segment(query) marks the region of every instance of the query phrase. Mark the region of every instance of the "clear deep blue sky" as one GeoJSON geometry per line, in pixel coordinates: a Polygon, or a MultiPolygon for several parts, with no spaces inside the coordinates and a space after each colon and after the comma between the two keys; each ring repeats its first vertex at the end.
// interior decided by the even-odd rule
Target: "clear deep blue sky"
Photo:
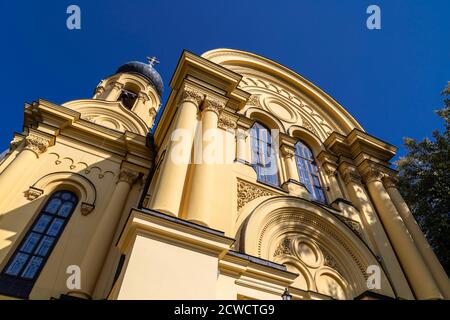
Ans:
{"type": "Polygon", "coordinates": [[[320,87],[342,104],[362,125],[368,132],[399,147],[399,154],[403,154],[402,137],[422,138],[430,135],[432,130],[443,127],[442,122],[432,111],[443,106],[440,93],[450,78],[450,1],[349,0],[245,1],[136,1],[77,0],[69,1],[12,1],[0,0],[1,78],[0,151],[6,149],[14,131],[22,131],[24,102],[31,102],[40,98],[59,103],[80,98],[89,98],[98,82],[115,71],[118,66],[130,60],[144,60],[147,55],[156,55],[162,63],[157,67],[165,82],[164,103],[170,90],[168,84],[183,48],[198,54],[211,49],[225,47],[250,51],[272,59],[294,70],[320,87]],[[371,3],[380,6],[382,15],[382,29],[370,31],[366,27],[366,9],[371,3]],[[81,30],[70,31],[66,27],[66,9],[71,3],[81,7],[81,30]]]}

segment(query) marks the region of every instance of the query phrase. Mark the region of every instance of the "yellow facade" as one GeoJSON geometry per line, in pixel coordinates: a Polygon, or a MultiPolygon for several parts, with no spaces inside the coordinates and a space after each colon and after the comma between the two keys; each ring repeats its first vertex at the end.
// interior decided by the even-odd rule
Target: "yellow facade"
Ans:
{"type": "Polygon", "coordinates": [[[138,63],[128,65],[99,83],[92,99],[77,100],[58,105],[42,100],[25,106],[23,133],[15,133],[9,151],[0,164],[0,297],[6,299],[22,298],[39,299],[70,297],[93,299],[280,299],[286,287],[294,299],[357,299],[371,296],[404,299],[450,299],[450,281],[395,186],[395,173],[389,162],[396,152],[395,147],[368,134],[346,110],[323,91],[296,73],[273,61],[247,52],[218,48],[198,56],[186,51],[182,54],[170,83],[171,91],[158,124],[154,125],[162,91],[152,66],[138,63]],[[256,122],[271,131],[274,173],[265,181],[255,163],[253,128],[256,122]],[[311,169],[303,173],[298,152],[299,142],[311,150],[311,169]],[[62,214],[65,194],[73,195],[75,205],[62,214]],[[377,275],[379,287],[368,287],[373,274],[377,275]],[[80,276],[79,285],[69,286],[74,276],[80,276]],[[79,273],[71,274],[72,266],[79,268],[79,273]]]}

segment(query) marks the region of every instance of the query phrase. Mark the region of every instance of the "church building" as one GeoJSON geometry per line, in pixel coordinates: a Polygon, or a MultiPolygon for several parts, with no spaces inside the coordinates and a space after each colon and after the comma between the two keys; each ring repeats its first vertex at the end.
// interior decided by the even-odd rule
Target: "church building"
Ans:
{"type": "Polygon", "coordinates": [[[100,81],[91,98],[69,101],[60,105],[41,99],[24,106],[23,131],[13,134],[9,149],[0,160],[0,299],[186,299],[190,300],[261,299],[325,300],[334,299],[450,299],[450,281],[396,187],[396,172],[389,163],[396,153],[396,147],[371,135],[333,98],[297,73],[276,62],[252,53],[229,49],[216,49],[199,56],[187,51],[182,53],[170,82],[170,94],[164,107],[161,102],[164,87],[153,58],[147,63],[133,61],[120,66],[115,73],[100,81]]]}

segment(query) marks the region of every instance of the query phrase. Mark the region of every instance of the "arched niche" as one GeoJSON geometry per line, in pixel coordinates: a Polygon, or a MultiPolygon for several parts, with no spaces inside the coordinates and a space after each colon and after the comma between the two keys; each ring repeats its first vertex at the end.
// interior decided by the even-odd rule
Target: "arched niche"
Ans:
{"type": "Polygon", "coordinates": [[[335,294],[334,298],[341,299],[351,299],[367,290],[367,267],[371,265],[378,266],[381,274],[381,288],[379,293],[389,296],[394,296],[390,283],[376,257],[354,232],[332,213],[321,206],[312,203],[306,200],[289,196],[280,196],[270,198],[256,204],[251,211],[247,208],[247,216],[240,227],[237,236],[240,250],[248,254],[279,263],[285,263],[291,271],[295,272],[304,277],[304,282],[309,286],[300,289],[315,291],[326,295],[335,294]],[[326,283],[331,287],[326,289],[326,283]]]}

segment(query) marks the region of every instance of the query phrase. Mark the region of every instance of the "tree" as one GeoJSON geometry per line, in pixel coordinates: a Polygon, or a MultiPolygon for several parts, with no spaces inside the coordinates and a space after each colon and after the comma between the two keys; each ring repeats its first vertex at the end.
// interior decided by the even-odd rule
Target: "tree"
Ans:
{"type": "Polygon", "coordinates": [[[437,130],[432,133],[432,139],[426,138],[419,142],[410,138],[404,138],[404,144],[408,152],[406,156],[401,158],[397,163],[399,174],[398,188],[404,197],[424,233],[447,273],[450,274],[450,131],[450,81],[442,93],[444,97],[444,108],[435,112],[445,121],[445,132],[441,133],[437,130]]]}

